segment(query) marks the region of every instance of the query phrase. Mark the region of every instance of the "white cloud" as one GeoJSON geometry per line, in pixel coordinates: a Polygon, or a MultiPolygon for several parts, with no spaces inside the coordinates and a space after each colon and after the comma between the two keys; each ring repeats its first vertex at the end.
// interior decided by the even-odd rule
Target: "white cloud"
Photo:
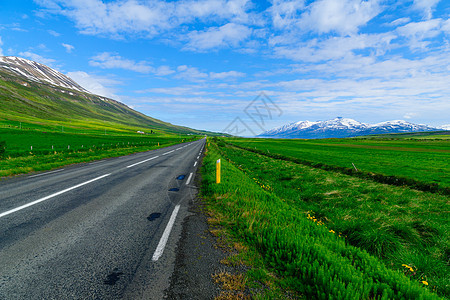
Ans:
{"type": "Polygon", "coordinates": [[[424,18],[427,19],[431,19],[433,11],[440,0],[414,0],[413,4],[413,8],[418,11],[422,12],[424,18]]]}
{"type": "Polygon", "coordinates": [[[205,91],[201,91],[199,87],[195,86],[181,86],[179,87],[157,88],[153,88],[142,91],[139,92],[142,93],[152,93],[161,94],[174,95],[181,96],[192,95],[196,96],[203,95],[209,95],[212,93],[205,91]]]}
{"type": "Polygon", "coordinates": [[[203,81],[208,78],[208,74],[205,73],[200,71],[196,68],[195,67],[191,67],[184,65],[182,65],[177,67],[178,74],[175,77],[179,79],[182,79],[190,81],[197,82],[203,81]]]}
{"type": "Polygon", "coordinates": [[[184,49],[198,51],[203,51],[216,48],[220,48],[235,47],[239,45],[242,41],[248,38],[251,34],[252,30],[246,26],[232,23],[228,23],[220,27],[211,27],[204,31],[193,31],[188,34],[188,38],[189,42],[184,49]]]}
{"type": "Polygon", "coordinates": [[[450,103],[448,99],[450,95],[450,57],[447,52],[437,55],[429,55],[421,59],[408,59],[397,56],[389,58],[365,57],[352,55],[319,64],[313,63],[302,63],[283,69],[278,73],[274,70],[276,77],[266,80],[239,82],[235,84],[219,84],[215,87],[227,90],[230,98],[243,97],[249,99],[260,91],[264,91],[288,114],[296,115],[300,112],[308,111],[308,115],[315,114],[321,118],[326,118],[325,114],[330,111],[344,115],[351,113],[358,115],[364,114],[368,117],[378,116],[382,121],[391,118],[405,118],[409,116],[415,120],[419,121],[418,116],[412,114],[420,111],[420,118],[429,118],[434,120],[434,116],[450,110],[450,103]],[[371,110],[371,114],[366,113],[371,110]],[[288,80],[283,78],[292,78],[288,80]]]}
{"type": "Polygon", "coordinates": [[[170,66],[159,66],[155,71],[155,75],[160,76],[164,76],[169,75],[174,73],[176,72],[169,67],[170,66]]]}
{"type": "Polygon", "coordinates": [[[295,46],[278,46],[274,48],[275,55],[277,56],[299,61],[312,62],[316,62],[340,59],[349,55],[353,55],[353,51],[369,49],[373,50],[375,55],[381,55],[385,51],[389,49],[391,41],[396,37],[395,35],[388,33],[386,34],[371,34],[373,35],[363,34],[346,37],[331,37],[325,40],[313,39],[303,43],[299,43],[295,46]]]}
{"type": "Polygon", "coordinates": [[[141,73],[147,73],[154,72],[154,68],[144,61],[138,62],[131,60],[123,58],[119,55],[107,52],[104,52],[100,54],[91,58],[89,62],[90,65],[98,67],[105,69],[116,69],[114,68],[129,70],[141,73]]]}
{"type": "Polygon", "coordinates": [[[411,119],[419,114],[415,113],[407,113],[402,117],[406,119],[411,119]]]}
{"type": "Polygon", "coordinates": [[[188,23],[195,19],[218,19],[223,20],[227,19],[241,22],[245,22],[249,19],[246,11],[251,1],[245,0],[232,0],[228,1],[218,0],[204,0],[202,1],[181,1],[175,5],[173,14],[180,24],[183,23],[188,23]]]}
{"type": "Polygon", "coordinates": [[[198,68],[185,65],[181,65],[176,68],[177,73],[174,77],[178,79],[182,79],[194,82],[202,82],[208,79],[219,80],[233,79],[245,76],[247,74],[240,72],[235,71],[221,72],[214,72],[206,73],[199,70],[198,68]]]}
{"type": "Polygon", "coordinates": [[[88,74],[88,73],[81,71],[75,71],[73,72],[68,72],[66,75],[71,78],[80,85],[87,90],[94,94],[110,98],[116,100],[120,100],[119,96],[115,94],[116,90],[112,86],[120,84],[119,82],[111,79],[97,76],[88,74]]]}
{"type": "Polygon", "coordinates": [[[302,14],[299,24],[302,28],[307,28],[320,34],[334,32],[343,35],[353,34],[357,33],[359,28],[365,25],[373,18],[379,14],[382,10],[378,0],[370,0],[366,1],[356,0],[319,0],[310,4],[306,12],[302,14]]]}
{"type": "Polygon", "coordinates": [[[243,77],[247,74],[241,72],[233,71],[229,71],[227,72],[220,72],[218,73],[212,72],[211,71],[209,75],[211,79],[221,79],[234,78],[243,77]]]}
{"type": "Polygon", "coordinates": [[[66,1],[54,0],[36,0],[36,2],[46,8],[48,13],[61,14],[73,20],[81,32],[85,34],[108,34],[114,36],[118,36],[122,33],[129,33],[144,32],[151,35],[158,33],[160,28],[168,26],[168,21],[169,17],[167,11],[171,5],[160,1],[150,2],[146,5],[134,0],[122,1],[114,1],[105,3],[99,0],[70,0],[66,1]]]}
{"type": "Polygon", "coordinates": [[[448,20],[444,21],[441,28],[443,32],[447,33],[445,34],[450,34],[450,19],[446,19],[448,20]]]}
{"type": "Polygon", "coordinates": [[[176,72],[168,66],[160,66],[156,68],[152,66],[149,62],[145,61],[136,62],[136,61],[124,58],[117,54],[108,52],[104,52],[91,58],[89,62],[91,66],[99,67],[105,69],[123,69],[145,74],[154,74],[157,76],[163,76],[170,75],[176,72]]]}
{"type": "Polygon", "coordinates": [[[412,20],[408,17],[402,17],[404,18],[400,18],[395,20],[390,23],[391,26],[397,26],[405,24],[410,22],[412,20]]]}
{"type": "Polygon", "coordinates": [[[35,61],[41,63],[45,65],[52,66],[52,64],[56,61],[53,59],[45,58],[37,54],[33,53],[29,51],[25,51],[27,52],[20,52],[19,55],[23,57],[27,58],[33,61],[35,61]]]}
{"type": "Polygon", "coordinates": [[[42,43],[40,44],[35,48],[46,51],[49,51],[48,47],[44,44],[42,43]]]}
{"type": "Polygon", "coordinates": [[[403,26],[397,28],[397,32],[401,35],[409,39],[409,45],[411,49],[417,49],[421,48],[424,49],[429,43],[429,41],[424,41],[427,39],[433,38],[440,34],[441,30],[442,20],[440,19],[434,19],[420,22],[411,22],[403,26]]]}
{"type": "Polygon", "coordinates": [[[75,47],[72,45],[64,43],[60,44],[65,48],[67,53],[71,53],[75,47]]]}
{"type": "Polygon", "coordinates": [[[274,0],[272,6],[267,10],[271,13],[273,25],[279,29],[288,28],[297,22],[300,16],[300,12],[304,9],[304,0],[294,0],[290,1],[274,0]]]}
{"type": "Polygon", "coordinates": [[[249,0],[208,0],[198,1],[188,0],[177,2],[168,2],[159,0],[151,1],[146,1],[128,0],[103,2],[99,0],[68,0],[64,1],[60,0],[36,0],[34,1],[46,8],[46,12],[64,15],[73,20],[82,33],[87,34],[106,34],[117,37],[127,33],[140,33],[149,36],[154,36],[160,33],[177,27],[183,24],[187,24],[199,20],[217,20],[232,19],[242,22],[248,19],[246,12],[249,0]]]}
{"type": "Polygon", "coordinates": [[[4,55],[3,52],[2,48],[3,44],[1,36],[0,37],[0,56],[3,56],[4,55]]]}
{"type": "Polygon", "coordinates": [[[55,37],[59,37],[61,34],[53,30],[48,30],[47,32],[51,35],[55,37]]]}

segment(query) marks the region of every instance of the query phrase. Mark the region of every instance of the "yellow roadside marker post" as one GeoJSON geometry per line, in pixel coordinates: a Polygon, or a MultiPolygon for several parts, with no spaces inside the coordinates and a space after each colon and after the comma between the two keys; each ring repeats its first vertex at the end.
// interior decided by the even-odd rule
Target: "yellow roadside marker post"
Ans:
{"type": "Polygon", "coordinates": [[[219,158],[216,162],[216,183],[220,183],[221,177],[221,162],[219,158]]]}

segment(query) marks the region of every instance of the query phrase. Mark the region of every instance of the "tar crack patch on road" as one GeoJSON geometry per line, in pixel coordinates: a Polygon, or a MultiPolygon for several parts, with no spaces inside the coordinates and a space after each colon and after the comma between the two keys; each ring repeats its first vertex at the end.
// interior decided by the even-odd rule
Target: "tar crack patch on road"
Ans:
{"type": "Polygon", "coordinates": [[[161,216],[161,213],[153,213],[151,214],[146,218],[150,221],[153,221],[161,216]]]}
{"type": "Polygon", "coordinates": [[[112,273],[108,275],[106,281],[105,279],[104,284],[109,285],[115,285],[118,280],[119,280],[121,275],[123,275],[123,272],[121,272],[117,269],[119,268],[115,268],[112,273]]]}

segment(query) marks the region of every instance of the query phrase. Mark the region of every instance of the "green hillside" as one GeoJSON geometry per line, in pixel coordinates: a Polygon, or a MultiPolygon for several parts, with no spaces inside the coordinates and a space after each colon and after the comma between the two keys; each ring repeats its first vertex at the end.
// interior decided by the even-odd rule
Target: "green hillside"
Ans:
{"type": "Polygon", "coordinates": [[[98,131],[136,132],[136,131],[183,134],[204,134],[204,132],[170,124],[147,116],[136,111],[117,101],[99,96],[72,90],[48,84],[39,83],[12,75],[8,71],[0,69],[0,126],[20,126],[20,122],[26,123],[32,127],[42,127],[46,130],[60,130],[63,125],[66,130],[98,131]]]}
{"type": "Polygon", "coordinates": [[[45,83],[47,77],[58,83],[58,79],[71,80],[60,73],[57,77],[51,78],[54,72],[43,65],[39,65],[40,77],[33,77],[26,75],[37,70],[25,65],[10,67],[24,76],[16,74],[0,64],[0,177],[54,169],[66,165],[141,152],[197,139],[204,134],[215,135],[213,133],[177,126],[142,114],[117,101],[85,92],[81,88],[71,89],[45,83]]]}

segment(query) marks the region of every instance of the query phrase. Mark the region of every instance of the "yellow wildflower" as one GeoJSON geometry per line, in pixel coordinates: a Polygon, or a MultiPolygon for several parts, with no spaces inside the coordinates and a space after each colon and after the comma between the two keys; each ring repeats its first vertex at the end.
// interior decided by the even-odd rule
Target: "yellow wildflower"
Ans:
{"type": "Polygon", "coordinates": [[[427,281],[423,281],[421,282],[425,285],[428,285],[428,282],[427,281]]]}
{"type": "Polygon", "coordinates": [[[404,264],[401,265],[404,266],[406,268],[407,268],[412,272],[414,272],[414,270],[411,266],[404,264]]]}

